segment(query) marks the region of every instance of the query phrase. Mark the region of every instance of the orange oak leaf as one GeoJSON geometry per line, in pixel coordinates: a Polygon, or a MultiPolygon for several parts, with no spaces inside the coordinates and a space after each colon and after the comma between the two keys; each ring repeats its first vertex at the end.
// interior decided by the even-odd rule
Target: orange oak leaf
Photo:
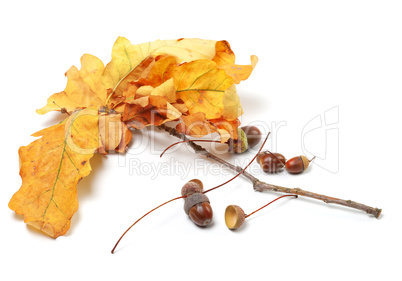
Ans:
{"type": "Polygon", "coordinates": [[[177,109],[177,110],[183,114],[188,112],[188,110],[187,106],[183,103],[174,103],[171,105],[177,109]]]}
{"type": "Polygon", "coordinates": [[[183,116],[181,117],[182,123],[181,123],[176,126],[176,130],[177,130],[181,133],[195,137],[199,138],[212,133],[217,132],[216,127],[210,124],[206,118],[205,113],[201,112],[196,112],[198,113],[191,114],[187,116],[183,116]]]}
{"type": "Polygon", "coordinates": [[[241,123],[238,119],[230,121],[222,118],[207,120],[204,113],[199,112],[190,115],[184,116],[184,115],[180,118],[182,122],[177,125],[176,128],[179,132],[198,138],[217,132],[220,134],[221,143],[224,143],[230,139],[237,139],[237,129],[241,123]]]}
{"type": "Polygon", "coordinates": [[[218,41],[216,44],[216,54],[213,59],[217,64],[217,66],[225,71],[227,75],[229,75],[233,79],[236,84],[239,84],[243,80],[249,79],[248,78],[255,67],[258,61],[257,56],[253,55],[250,57],[251,63],[250,65],[235,65],[235,55],[231,49],[229,43],[226,41],[218,41]]]}
{"type": "Polygon", "coordinates": [[[209,120],[210,124],[216,127],[217,132],[219,133],[221,138],[221,142],[223,143],[227,141],[231,138],[232,139],[236,139],[238,138],[237,129],[240,125],[240,121],[237,119],[233,120],[229,120],[222,118],[217,118],[219,119],[213,119],[209,120]]]}
{"type": "MultiPolygon", "coordinates": [[[[148,84],[155,84],[155,80],[149,80],[149,77],[153,77],[155,75],[155,71],[151,70],[150,76],[145,79],[141,79],[135,82],[130,82],[123,94],[125,98],[125,105],[122,120],[128,124],[131,127],[139,129],[149,125],[155,125],[157,126],[170,121],[178,119],[181,115],[184,108],[183,106],[177,106],[176,99],[176,90],[173,77],[163,82],[160,78],[161,84],[154,87],[148,84]],[[178,108],[172,105],[173,102],[178,108]]],[[[153,67],[157,66],[157,62],[153,67]]]]}
{"type": "Polygon", "coordinates": [[[122,130],[122,136],[119,144],[115,149],[116,152],[121,153],[125,152],[129,144],[132,139],[132,133],[128,126],[123,122],[121,122],[122,130]]]}
{"type": "Polygon", "coordinates": [[[135,99],[134,98],[129,100],[126,100],[125,103],[130,104],[136,104],[141,106],[142,107],[146,107],[149,103],[149,96],[140,97],[142,96],[139,97],[135,99]]]}
{"type": "Polygon", "coordinates": [[[19,149],[19,155],[21,164],[20,173],[22,180],[21,188],[14,194],[9,203],[9,207],[18,214],[23,215],[26,223],[35,227],[55,238],[66,233],[70,226],[70,222],[73,215],[78,210],[77,191],[76,186],[79,180],[90,173],[91,167],[89,162],[99,145],[98,134],[98,110],[84,109],[73,114],[63,122],[33,134],[34,137],[41,137],[30,144],[19,149]]]}
{"type": "Polygon", "coordinates": [[[175,120],[179,118],[183,114],[171,104],[169,102],[167,98],[163,96],[153,95],[148,96],[142,97],[135,99],[130,103],[126,103],[123,114],[122,121],[126,123],[128,127],[139,129],[143,128],[150,125],[158,126],[167,122],[175,120]]]}
{"type": "Polygon", "coordinates": [[[172,68],[174,68],[178,65],[180,64],[177,58],[173,56],[163,56],[159,57],[158,57],[153,67],[150,71],[145,81],[142,81],[145,83],[154,87],[156,87],[160,85],[170,78],[171,77],[168,77],[167,73],[171,72],[172,68]]]}
{"type": "Polygon", "coordinates": [[[150,104],[144,107],[137,104],[125,104],[125,110],[123,114],[123,120],[129,128],[141,129],[147,126],[151,125],[158,126],[164,123],[170,121],[167,118],[166,113],[154,106],[150,104]]]}

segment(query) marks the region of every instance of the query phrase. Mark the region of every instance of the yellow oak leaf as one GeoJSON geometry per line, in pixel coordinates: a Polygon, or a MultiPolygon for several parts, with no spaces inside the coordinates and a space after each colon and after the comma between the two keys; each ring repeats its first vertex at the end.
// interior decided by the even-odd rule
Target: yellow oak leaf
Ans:
{"type": "MultiPolygon", "coordinates": [[[[155,88],[149,85],[145,85],[143,86],[138,88],[135,94],[137,95],[135,96],[148,97],[149,97],[154,89],[155,88]]],[[[129,99],[125,99],[128,101],[129,101],[129,99]]]]}
{"type": "Polygon", "coordinates": [[[170,120],[175,120],[179,118],[182,114],[182,112],[175,107],[175,106],[168,102],[167,103],[167,108],[166,106],[167,114],[167,118],[170,120]]]}
{"type": "Polygon", "coordinates": [[[156,56],[157,55],[165,54],[177,57],[178,63],[186,62],[190,62],[194,60],[205,59],[213,59],[215,52],[215,48],[216,40],[209,40],[194,38],[181,38],[183,39],[171,40],[158,40],[153,42],[147,43],[143,43],[138,46],[142,51],[145,55],[148,52],[156,56]]]}
{"type": "Polygon", "coordinates": [[[223,99],[225,92],[233,83],[233,81],[224,71],[217,68],[216,63],[210,60],[198,60],[188,63],[184,63],[171,69],[168,73],[165,74],[166,79],[173,77],[175,82],[176,92],[177,98],[180,98],[186,104],[190,114],[201,112],[205,113],[207,119],[220,118],[224,108],[223,99]]]}
{"type": "Polygon", "coordinates": [[[143,96],[147,96],[151,95],[156,96],[161,96],[166,97],[168,101],[172,103],[176,101],[176,90],[173,78],[171,78],[155,88],[149,85],[147,85],[143,86],[137,89],[136,95],[143,96]]]}
{"type": "Polygon", "coordinates": [[[114,44],[112,51],[112,58],[111,62],[107,64],[103,76],[103,83],[105,88],[111,88],[118,91],[122,91],[126,88],[124,84],[139,79],[128,78],[133,69],[134,69],[142,63],[151,61],[155,56],[168,54],[175,57],[179,62],[196,60],[199,59],[212,59],[215,54],[215,45],[216,41],[212,40],[192,39],[166,40],[158,40],[153,42],[149,42],[136,45],[131,44],[129,40],[123,37],[119,37],[114,44]],[[125,80],[125,83],[120,83],[125,80]]]}
{"type": "Polygon", "coordinates": [[[33,134],[34,137],[42,137],[19,149],[19,154],[21,166],[20,173],[22,180],[21,188],[14,194],[9,203],[9,207],[18,214],[23,215],[26,223],[35,227],[55,238],[66,233],[70,226],[71,218],[78,208],[77,191],[76,186],[79,180],[90,173],[91,167],[89,162],[99,145],[98,134],[98,110],[86,109],[76,112],[63,122],[33,134]]]}
{"type": "Polygon", "coordinates": [[[228,120],[234,120],[236,119],[243,114],[243,110],[240,101],[239,97],[238,97],[235,84],[234,84],[227,89],[226,89],[224,94],[223,97],[223,101],[222,101],[224,106],[221,117],[228,120]]]}
{"type": "Polygon", "coordinates": [[[47,105],[42,108],[37,110],[37,114],[44,114],[50,111],[60,111],[63,107],[66,111],[70,112],[78,108],[95,107],[99,107],[105,104],[106,100],[107,91],[102,84],[102,75],[104,68],[102,61],[91,55],[86,54],[81,57],[81,69],[79,70],[73,65],[66,73],[67,78],[68,78],[66,87],[64,91],[52,95],[47,101],[47,105]]]}
{"type": "MultiPolygon", "coordinates": [[[[155,60],[155,57],[152,56],[148,56],[140,62],[133,68],[130,68],[130,72],[126,75],[119,81],[116,84],[113,89],[113,94],[117,96],[122,96],[123,92],[127,87],[130,82],[139,80],[141,78],[146,77],[152,67],[155,60]]],[[[108,64],[105,70],[104,77],[107,77],[108,73],[107,71],[110,64],[108,64]]],[[[112,59],[112,63],[114,62],[112,59]]],[[[119,67],[119,71],[121,71],[119,67]]],[[[117,66],[120,67],[121,65],[117,66]]]]}
{"type": "Polygon", "coordinates": [[[216,54],[213,59],[217,64],[219,68],[224,70],[234,81],[237,85],[243,80],[249,79],[248,78],[255,67],[258,61],[257,56],[253,55],[250,57],[251,63],[250,65],[235,65],[235,55],[231,49],[229,43],[226,41],[217,41],[216,44],[216,54]]]}

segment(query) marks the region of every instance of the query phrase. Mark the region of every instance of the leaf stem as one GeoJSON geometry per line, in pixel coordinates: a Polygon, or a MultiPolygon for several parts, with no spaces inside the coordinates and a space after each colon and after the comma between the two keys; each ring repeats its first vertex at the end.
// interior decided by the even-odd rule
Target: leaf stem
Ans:
{"type": "Polygon", "coordinates": [[[165,205],[171,202],[180,199],[188,197],[186,196],[180,196],[167,201],[161,204],[153,209],[149,211],[133,223],[121,236],[118,240],[115,245],[111,251],[112,255],[113,254],[116,248],[122,239],[129,230],[141,220],[146,216],[152,212],[165,205]]]}
{"type": "Polygon", "coordinates": [[[201,139],[198,139],[194,140],[187,140],[179,141],[175,143],[174,143],[166,148],[160,155],[161,158],[166,152],[168,150],[172,147],[178,144],[187,142],[191,141],[196,142],[207,142],[222,143],[219,141],[209,140],[201,139]]]}
{"type": "Polygon", "coordinates": [[[289,194],[287,195],[283,195],[275,199],[263,206],[249,214],[245,215],[245,219],[246,218],[250,216],[264,208],[283,197],[294,196],[296,198],[298,198],[298,195],[289,194]]]}

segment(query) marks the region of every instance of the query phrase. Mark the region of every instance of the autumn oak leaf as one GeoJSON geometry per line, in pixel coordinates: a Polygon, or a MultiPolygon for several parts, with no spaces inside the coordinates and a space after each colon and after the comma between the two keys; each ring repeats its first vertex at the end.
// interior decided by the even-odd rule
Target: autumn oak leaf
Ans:
{"type": "Polygon", "coordinates": [[[190,114],[201,112],[205,113],[207,119],[212,119],[221,117],[224,106],[223,101],[223,97],[226,90],[233,84],[233,80],[222,70],[218,69],[215,62],[208,60],[199,60],[182,64],[171,70],[171,72],[166,76],[174,78],[176,85],[178,98],[184,101],[189,110],[190,114]]]}
{"type": "Polygon", "coordinates": [[[253,55],[250,57],[251,63],[250,65],[235,65],[235,54],[231,49],[229,43],[226,41],[218,41],[216,44],[216,53],[213,59],[217,64],[219,68],[224,70],[234,81],[238,85],[242,80],[246,80],[250,75],[255,67],[258,61],[257,56],[253,55]]]}
{"type": "Polygon", "coordinates": [[[19,149],[20,166],[20,175],[22,179],[22,187],[13,195],[8,206],[17,213],[23,215],[25,222],[41,230],[50,236],[55,238],[66,233],[70,226],[71,218],[78,208],[77,191],[76,187],[79,180],[90,173],[91,169],[89,160],[93,157],[95,150],[99,148],[98,115],[97,110],[85,109],[75,113],[62,123],[50,127],[33,134],[34,137],[42,137],[30,144],[19,149]]]}
{"type": "Polygon", "coordinates": [[[66,111],[71,112],[78,108],[95,107],[100,107],[106,104],[107,90],[102,84],[102,76],[104,68],[102,61],[91,55],[84,55],[81,59],[81,69],[79,70],[73,65],[66,73],[66,77],[68,78],[66,87],[64,91],[52,95],[47,101],[47,105],[42,108],[37,110],[37,114],[44,114],[50,111],[59,111],[64,108],[66,111]]]}

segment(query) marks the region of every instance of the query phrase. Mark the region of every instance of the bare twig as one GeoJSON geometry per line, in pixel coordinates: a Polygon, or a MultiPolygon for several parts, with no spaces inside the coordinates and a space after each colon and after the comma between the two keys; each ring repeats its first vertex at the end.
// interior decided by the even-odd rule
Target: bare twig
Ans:
{"type": "MultiPolygon", "coordinates": [[[[323,201],[323,202],[341,205],[352,208],[360,210],[373,215],[377,218],[380,216],[382,210],[378,208],[374,208],[366,205],[349,200],[345,200],[327,196],[303,190],[299,188],[290,188],[269,184],[262,181],[245,171],[244,170],[243,176],[250,180],[253,184],[254,190],[262,192],[263,191],[271,191],[285,193],[297,194],[297,195],[311,198],[323,201]]],[[[184,134],[180,133],[175,129],[170,127],[163,124],[157,127],[167,132],[171,135],[176,137],[182,140],[188,141],[187,144],[192,147],[195,153],[204,155],[204,156],[217,162],[237,172],[243,171],[243,168],[234,165],[209,152],[209,151],[193,142],[188,139],[184,134]]]]}

